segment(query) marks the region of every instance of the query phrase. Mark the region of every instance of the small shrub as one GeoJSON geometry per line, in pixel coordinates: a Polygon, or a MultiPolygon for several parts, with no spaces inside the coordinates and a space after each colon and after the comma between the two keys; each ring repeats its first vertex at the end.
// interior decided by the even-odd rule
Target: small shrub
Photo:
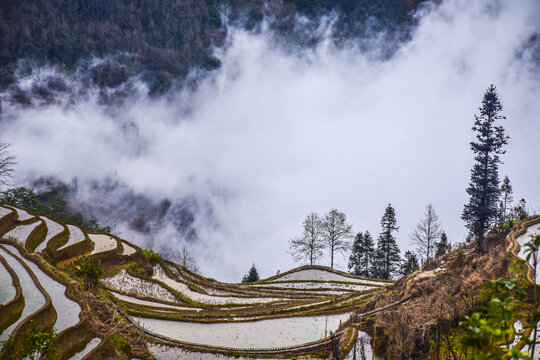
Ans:
{"type": "Polygon", "coordinates": [[[80,277],[83,281],[85,291],[86,290],[92,290],[96,288],[98,284],[99,280],[103,273],[103,269],[100,260],[96,262],[86,257],[82,259],[77,264],[73,266],[73,270],[76,276],[80,277]]]}
{"type": "Polygon", "coordinates": [[[131,347],[127,339],[119,334],[115,334],[110,337],[110,340],[113,346],[124,353],[129,354],[131,351],[131,347]]]}
{"type": "Polygon", "coordinates": [[[27,359],[36,360],[42,358],[43,356],[54,355],[57,350],[53,345],[53,341],[57,334],[57,330],[53,327],[49,330],[39,331],[36,330],[36,322],[32,319],[29,324],[30,328],[22,334],[23,338],[21,349],[15,352],[14,338],[10,335],[6,340],[0,342],[2,352],[6,355],[8,359],[27,359]]]}
{"type": "Polygon", "coordinates": [[[150,262],[157,262],[161,260],[162,259],[160,255],[150,250],[144,250],[143,248],[142,252],[146,259],[150,262]]]}
{"type": "Polygon", "coordinates": [[[503,227],[504,230],[509,230],[509,229],[513,228],[514,224],[515,226],[515,221],[511,220],[512,221],[505,222],[502,227],[503,227]]]}

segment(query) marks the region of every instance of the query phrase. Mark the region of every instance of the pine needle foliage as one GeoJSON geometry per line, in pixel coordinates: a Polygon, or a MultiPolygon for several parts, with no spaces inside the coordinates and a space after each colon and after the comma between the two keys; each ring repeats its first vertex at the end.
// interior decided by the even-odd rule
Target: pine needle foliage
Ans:
{"type": "Polygon", "coordinates": [[[244,275],[243,280],[242,278],[242,283],[249,283],[258,281],[260,278],[257,270],[254,263],[253,262],[252,266],[249,271],[248,274],[244,275]]]}
{"type": "Polygon", "coordinates": [[[366,277],[371,277],[372,264],[375,252],[374,241],[368,230],[364,233],[360,232],[355,236],[348,265],[349,271],[353,274],[366,277]]]}
{"type": "Polygon", "coordinates": [[[385,279],[391,279],[393,275],[398,273],[401,262],[400,251],[393,233],[399,230],[397,223],[395,210],[390,203],[388,205],[381,220],[381,232],[378,238],[377,247],[374,258],[373,271],[373,275],[378,278],[385,279]]]}
{"type": "Polygon", "coordinates": [[[476,140],[470,143],[471,149],[475,155],[475,162],[471,171],[471,178],[467,192],[469,196],[469,201],[464,207],[462,217],[471,235],[475,237],[480,254],[484,251],[483,244],[484,234],[496,218],[498,210],[498,202],[500,194],[498,169],[501,162],[500,155],[505,153],[504,146],[508,141],[504,128],[496,125],[496,121],[506,119],[501,113],[502,107],[495,86],[491,85],[484,95],[479,115],[475,115],[475,121],[472,129],[476,134],[476,140]]]}

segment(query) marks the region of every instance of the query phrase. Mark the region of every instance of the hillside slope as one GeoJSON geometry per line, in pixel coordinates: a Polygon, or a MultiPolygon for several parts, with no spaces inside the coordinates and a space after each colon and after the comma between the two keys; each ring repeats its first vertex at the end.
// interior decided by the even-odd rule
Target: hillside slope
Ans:
{"type": "MultiPolygon", "coordinates": [[[[16,81],[16,72],[25,76],[36,66],[58,66],[62,72],[73,73],[76,68],[89,80],[101,88],[116,88],[132,76],[139,76],[148,84],[151,95],[165,92],[176,79],[183,79],[193,69],[213,70],[220,66],[220,62],[213,54],[214,48],[222,46],[226,40],[228,23],[238,27],[256,29],[265,18],[276,33],[287,37],[288,41],[304,46],[318,42],[316,27],[323,21],[323,15],[340,14],[340,20],[336,22],[334,36],[338,38],[349,38],[365,34],[369,31],[380,30],[398,34],[404,32],[405,27],[412,24],[411,11],[419,1],[394,0],[376,1],[296,1],[288,0],[276,2],[233,0],[180,1],[164,0],[148,2],[134,1],[107,1],[55,0],[9,1],[0,2],[0,91],[16,81]],[[314,23],[303,29],[298,29],[297,19],[298,15],[307,17],[314,23]]],[[[37,85],[33,92],[36,97],[52,97],[56,91],[66,91],[66,83],[54,78],[44,84],[37,85]]],[[[15,100],[26,104],[32,97],[19,93],[15,100]]]]}
{"type": "Polygon", "coordinates": [[[482,284],[499,277],[526,277],[528,268],[517,256],[520,248],[516,237],[540,223],[540,218],[524,223],[508,236],[503,232],[489,234],[490,252],[478,257],[471,249],[460,249],[434,261],[424,268],[396,282],[359,277],[321,266],[303,266],[251,284],[227,284],[198,275],[160,256],[110,234],[85,232],[73,224],[67,224],[2,203],[0,207],[0,267],[3,281],[0,286],[0,340],[5,340],[2,356],[20,358],[28,351],[31,334],[39,331],[45,334],[53,325],[58,333],[51,345],[57,350],[51,358],[124,359],[135,357],[146,359],[191,358],[221,359],[225,356],[263,357],[269,358],[327,356],[336,359],[351,357],[351,348],[356,349],[361,339],[373,339],[362,345],[369,354],[372,345],[380,356],[393,359],[430,358],[430,344],[436,332],[478,307],[477,298],[482,284]],[[101,267],[104,271],[98,284],[93,284],[91,274],[101,267]]]}

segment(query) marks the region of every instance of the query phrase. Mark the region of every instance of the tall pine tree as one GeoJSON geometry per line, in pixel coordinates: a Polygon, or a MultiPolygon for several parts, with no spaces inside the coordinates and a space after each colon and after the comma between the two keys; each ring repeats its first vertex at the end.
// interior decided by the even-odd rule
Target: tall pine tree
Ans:
{"type": "Polygon", "coordinates": [[[383,279],[391,279],[394,274],[399,270],[399,266],[401,262],[400,251],[395,239],[393,233],[399,230],[395,214],[395,210],[389,203],[381,219],[381,232],[378,238],[377,247],[374,258],[373,275],[376,277],[383,279]]]}
{"type": "Polygon", "coordinates": [[[476,132],[477,141],[469,143],[475,155],[475,162],[471,171],[471,178],[467,192],[469,196],[469,201],[464,207],[462,217],[471,235],[475,237],[480,254],[484,251],[483,244],[484,234],[497,215],[497,207],[500,193],[498,169],[500,162],[500,155],[504,154],[503,146],[507,143],[508,139],[502,126],[496,126],[495,122],[506,118],[500,114],[502,107],[497,94],[495,86],[491,85],[484,95],[479,116],[475,115],[475,121],[472,130],[476,132]]]}
{"type": "Polygon", "coordinates": [[[357,275],[367,277],[371,277],[371,270],[374,253],[375,252],[373,239],[368,230],[365,233],[359,232],[355,237],[349,260],[348,268],[351,273],[357,275]]]}

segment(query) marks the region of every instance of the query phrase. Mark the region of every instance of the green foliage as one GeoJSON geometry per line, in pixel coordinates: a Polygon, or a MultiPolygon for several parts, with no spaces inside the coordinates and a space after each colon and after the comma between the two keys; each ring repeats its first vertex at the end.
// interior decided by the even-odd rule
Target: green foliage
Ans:
{"type": "Polygon", "coordinates": [[[56,349],[53,345],[53,341],[57,334],[57,330],[53,327],[51,329],[42,331],[37,331],[36,327],[37,325],[35,321],[31,320],[29,324],[30,328],[25,331],[22,335],[22,343],[20,349],[15,350],[15,345],[13,337],[10,335],[7,340],[0,341],[0,345],[2,345],[2,351],[6,354],[9,359],[19,359],[21,358],[35,360],[42,358],[42,356],[53,355],[56,353],[56,349]]]}
{"type": "Polygon", "coordinates": [[[511,216],[512,216],[514,220],[526,220],[529,216],[529,214],[527,208],[526,200],[523,197],[514,207],[511,212],[511,216]]]}
{"type": "Polygon", "coordinates": [[[15,341],[11,333],[6,340],[0,341],[0,352],[2,352],[9,358],[7,359],[11,359],[15,358],[14,342],[15,341]]]}
{"type": "Polygon", "coordinates": [[[475,162],[471,171],[471,178],[467,192],[470,200],[465,205],[461,217],[464,221],[472,236],[476,238],[478,250],[483,253],[483,235],[496,218],[499,210],[498,205],[500,194],[498,168],[501,162],[500,155],[504,154],[503,146],[507,144],[508,140],[503,127],[495,125],[495,121],[506,119],[500,113],[502,109],[495,86],[491,85],[484,95],[480,112],[480,116],[475,115],[475,121],[472,130],[476,132],[476,142],[469,143],[475,155],[475,162]]]}
{"type": "Polygon", "coordinates": [[[150,250],[144,250],[143,248],[142,252],[146,259],[150,262],[156,262],[161,261],[162,257],[158,254],[150,250]]]}
{"type": "Polygon", "coordinates": [[[393,233],[399,230],[394,209],[389,203],[381,219],[381,232],[378,238],[377,247],[374,258],[372,276],[383,279],[391,279],[393,275],[399,271],[399,266],[401,263],[400,251],[393,233]]]}
{"type": "Polygon", "coordinates": [[[110,337],[110,340],[113,346],[117,349],[126,354],[132,353],[131,352],[131,347],[127,339],[119,334],[115,334],[110,337]]]}
{"type": "Polygon", "coordinates": [[[515,221],[511,220],[507,222],[504,222],[503,224],[503,228],[504,230],[508,230],[512,228],[513,228],[514,224],[515,226],[515,221]]]}
{"type": "Polygon", "coordinates": [[[436,243],[436,247],[435,256],[438,257],[444,255],[451,249],[451,245],[449,244],[447,236],[444,230],[441,234],[440,241],[436,243]]]}
{"type": "Polygon", "coordinates": [[[241,282],[244,283],[249,283],[257,281],[260,279],[259,276],[258,272],[253,262],[252,266],[249,271],[248,274],[244,275],[244,276],[241,282]]]}
{"type": "Polygon", "coordinates": [[[525,335],[535,328],[539,319],[538,304],[535,303],[535,309],[532,313],[536,314],[536,319],[532,321],[530,298],[528,294],[523,287],[525,283],[523,280],[509,279],[498,279],[484,284],[482,291],[479,297],[469,294],[456,299],[450,295],[435,313],[437,324],[431,343],[431,348],[435,351],[436,359],[471,360],[488,360],[511,359],[531,360],[524,348],[520,350],[513,344],[516,339],[531,343],[525,335]],[[519,320],[524,326],[523,330],[514,329],[514,324],[519,320]],[[470,316],[462,317],[461,311],[471,312],[470,316]],[[449,306],[448,311],[444,310],[444,306],[449,306]],[[462,322],[456,322],[461,318],[462,322]],[[474,313],[472,309],[477,309],[474,313]]]}
{"type": "Polygon", "coordinates": [[[85,291],[86,290],[93,290],[98,286],[99,280],[103,273],[103,269],[100,260],[96,260],[86,257],[80,260],[79,260],[77,264],[73,266],[73,270],[76,276],[80,277],[83,281],[85,291]]]}
{"type": "MultiPolygon", "coordinates": [[[[227,30],[222,24],[221,15],[226,12],[236,24],[252,29],[266,19],[276,31],[288,36],[295,31],[296,13],[304,14],[318,21],[322,12],[336,11],[342,15],[336,25],[335,34],[359,34],[379,28],[412,23],[413,17],[410,11],[415,2],[388,0],[373,1],[369,0],[287,0],[283,2],[275,2],[269,8],[263,0],[158,0],[150,2],[133,0],[92,1],[86,0],[36,0],[32,1],[0,1],[0,31],[3,41],[0,50],[0,66],[9,66],[5,73],[0,73],[0,88],[7,86],[14,78],[9,68],[18,63],[26,64],[26,60],[62,66],[64,70],[71,71],[84,59],[114,55],[112,60],[93,67],[90,71],[92,81],[102,87],[115,87],[124,82],[131,74],[143,74],[152,94],[156,94],[167,90],[173,83],[174,78],[186,76],[192,66],[204,69],[214,69],[220,66],[220,61],[212,55],[212,48],[224,42],[227,30]]],[[[37,91],[42,96],[48,96],[50,90],[61,91],[67,86],[55,78],[47,80],[47,87],[41,85],[37,91]]],[[[299,36],[299,42],[306,41],[305,36],[299,36]]],[[[22,100],[29,98],[21,95],[22,100]]]]}
{"type": "Polygon", "coordinates": [[[371,277],[372,264],[375,251],[373,238],[368,230],[364,233],[360,232],[355,236],[348,265],[349,271],[353,274],[366,277],[371,277]]]}
{"type": "Polygon", "coordinates": [[[33,190],[23,187],[19,187],[0,192],[0,201],[31,211],[45,214],[53,218],[61,221],[73,223],[78,225],[87,232],[104,232],[109,233],[112,231],[110,226],[100,226],[95,219],[86,219],[81,213],[75,212],[69,208],[65,199],[60,195],[56,195],[46,199],[40,200],[33,190]]]}
{"type": "MultiPolygon", "coordinates": [[[[540,260],[539,258],[540,244],[540,235],[536,235],[538,236],[533,237],[529,242],[525,243],[523,247],[525,256],[527,262],[531,263],[533,267],[533,279],[537,278],[538,265],[540,260]]],[[[540,304],[537,297],[537,292],[535,288],[534,295],[534,304],[533,311],[529,313],[527,318],[528,326],[533,329],[533,335],[532,340],[527,341],[531,349],[530,353],[534,354],[536,346],[537,330],[537,325],[540,320],[540,304]]]]}
{"type": "Polygon", "coordinates": [[[6,190],[0,193],[0,201],[19,207],[34,211],[39,207],[39,202],[33,190],[23,187],[18,187],[6,190]]]}
{"type": "Polygon", "coordinates": [[[482,305],[479,310],[466,318],[459,324],[465,331],[460,338],[461,344],[467,348],[467,359],[486,360],[502,359],[511,356],[521,359],[530,359],[527,354],[518,350],[512,343],[514,333],[513,324],[519,319],[518,314],[523,305],[522,301],[526,295],[525,291],[517,285],[517,279],[506,280],[502,278],[484,284],[484,291],[480,297],[482,305]]]}
{"type": "MultiPolygon", "coordinates": [[[[112,61],[94,67],[90,74],[94,82],[100,86],[115,87],[124,82],[130,71],[144,74],[152,92],[164,91],[171,85],[170,78],[174,76],[185,76],[191,64],[210,70],[219,66],[219,61],[211,55],[211,44],[219,43],[221,23],[220,10],[217,0],[187,1],[159,0],[151,3],[132,0],[96,1],[74,0],[67,2],[60,0],[39,0],[31,2],[0,1],[0,32],[3,36],[3,45],[0,49],[0,66],[14,64],[19,59],[36,60],[41,63],[62,64],[64,68],[73,69],[80,60],[98,56],[116,55],[112,61]]],[[[41,91],[47,95],[47,88],[41,91]]]]}
{"type": "Polygon", "coordinates": [[[405,252],[403,263],[401,267],[401,274],[406,275],[410,274],[419,269],[419,265],[417,255],[412,252],[408,250],[408,251],[405,252]]]}
{"type": "Polygon", "coordinates": [[[525,260],[532,263],[534,270],[538,264],[539,260],[538,255],[539,257],[540,241],[540,235],[537,235],[523,245],[523,249],[525,256],[525,260]]]}

